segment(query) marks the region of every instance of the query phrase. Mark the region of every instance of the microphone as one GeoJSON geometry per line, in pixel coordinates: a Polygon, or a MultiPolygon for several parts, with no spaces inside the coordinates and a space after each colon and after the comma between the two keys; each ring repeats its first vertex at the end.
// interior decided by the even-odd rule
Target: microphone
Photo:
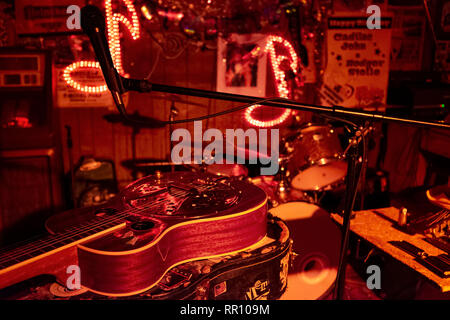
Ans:
{"type": "Polygon", "coordinates": [[[123,100],[121,95],[126,91],[122,83],[122,78],[115,69],[105,35],[105,20],[101,11],[98,7],[91,5],[87,5],[81,9],[81,26],[85,34],[87,34],[94,49],[94,51],[100,64],[104,78],[108,88],[111,92],[114,101],[120,113],[125,117],[127,117],[123,100]]]}

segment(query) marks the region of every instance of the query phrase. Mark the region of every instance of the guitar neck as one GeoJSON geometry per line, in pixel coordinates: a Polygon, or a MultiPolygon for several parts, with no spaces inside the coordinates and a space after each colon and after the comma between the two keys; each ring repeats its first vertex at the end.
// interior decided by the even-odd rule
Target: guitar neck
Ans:
{"type": "Polygon", "coordinates": [[[122,227],[126,224],[120,219],[95,219],[88,224],[83,226],[69,228],[63,232],[44,236],[33,241],[28,241],[11,249],[5,248],[0,250],[0,289],[38,275],[47,274],[54,275],[60,280],[65,278],[67,267],[71,265],[77,265],[77,254],[76,245],[117,229],[122,227]]]}

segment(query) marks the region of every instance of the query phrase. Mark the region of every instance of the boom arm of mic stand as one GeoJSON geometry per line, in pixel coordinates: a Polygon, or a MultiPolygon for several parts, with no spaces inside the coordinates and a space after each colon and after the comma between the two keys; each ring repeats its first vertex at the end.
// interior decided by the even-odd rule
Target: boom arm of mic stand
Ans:
{"type": "MultiPolygon", "coordinates": [[[[450,129],[450,124],[438,122],[432,122],[389,116],[379,113],[358,110],[336,106],[331,107],[319,105],[303,103],[282,98],[275,98],[262,104],[266,106],[318,113],[332,114],[336,117],[349,117],[365,119],[371,121],[381,121],[402,123],[408,125],[433,128],[450,129]]],[[[143,93],[152,91],[176,94],[206,98],[251,104],[260,102],[264,98],[220,92],[198,89],[151,83],[147,80],[130,79],[122,77],[123,88],[127,91],[135,91],[143,93]]]]}

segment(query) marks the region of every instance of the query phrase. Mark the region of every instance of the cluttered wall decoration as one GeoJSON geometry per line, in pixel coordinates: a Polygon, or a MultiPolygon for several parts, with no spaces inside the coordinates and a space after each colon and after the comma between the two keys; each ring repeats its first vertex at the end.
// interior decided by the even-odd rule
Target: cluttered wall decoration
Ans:
{"type": "MultiPolygon", "coordinates": [[[[122,0],[127,7],[127,11],[131,16],[131,21],[121,13],[113,12],[112,4],[112,0],[105,0],[106,22],[107,29],[108,43],[112,58],[117,71],[122,75],[126,76],[125,72],[122,65],[122,60],[120,39],[119,26],[121,22],[130,33],[134,41],[140,38],[140,30],[139,21],[132,0],[122,0]]],[[[82,69],[89,69],[94,70],[96,74],[101,71],[99,63],[95,61],[79,61],[71,64],[64,69],[63,77],[66,83],[71,87],[82,92],[89,93],[100,93],[104,92],[108,89],[105,84],[97,85],[81,84],[77,81],[73,79],[72,74],[82,69]]]]}

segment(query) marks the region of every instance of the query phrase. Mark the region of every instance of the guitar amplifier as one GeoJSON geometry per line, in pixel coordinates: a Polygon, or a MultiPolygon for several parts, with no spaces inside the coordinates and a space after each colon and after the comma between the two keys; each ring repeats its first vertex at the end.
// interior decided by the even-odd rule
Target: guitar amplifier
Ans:
{"type": "Polygon", "coordinates": [[[0,48],[0,182],[0,244],[21,240],[43,231],[43,224],[48,217],[63,208],[62,185],[62,161],[58,138],[57,119],[52,100],[52,53],[47,50],[32,50],[21,48],[6,48],[0,48]]]}
{"type": "Polygon", "coordinates": [[[52,74],[52,57],[50,51],[40,50],[31,50],[19,48],[0,48],[0,94],[1,98],[0,103],[0,150],[17,150],[54,147],[57,143],[58,129],[56,113],[54,113],[52,91],[53,87],[52,74]]]}

